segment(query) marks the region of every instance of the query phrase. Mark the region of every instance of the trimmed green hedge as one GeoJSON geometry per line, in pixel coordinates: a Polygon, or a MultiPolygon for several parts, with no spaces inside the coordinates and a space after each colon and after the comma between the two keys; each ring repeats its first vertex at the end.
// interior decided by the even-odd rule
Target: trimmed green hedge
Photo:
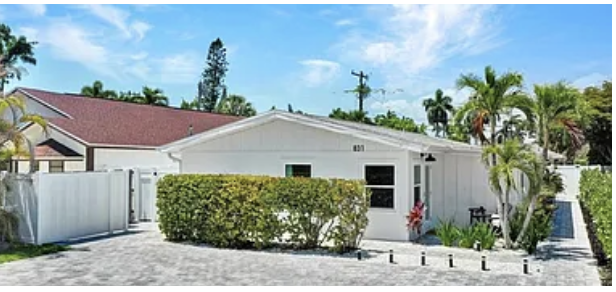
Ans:
{"type": "Polygon", "coordinates": [[[591,216],[596,235],[602,246],[606,256],[611,260],[612,242],[612,186],[611,188],[612,177],[611,173],[603,173],[599,170],[583,170],[580,181],[580,200],[584,207],[587,208],[591,216]]]}
{"type": "Polygon", "coordinates": [[[357,248],[368,222],[367,215],[370,199],[364,188],[364,182],[351,180],[308,178],[281,178],[261,176],[231,175],[193,175],[183,174],[166,176],[158,182],[157,205],[161,232],[171,241],[187,241],[210,244],[219,247],[244,248],[265,248],[277,242],[291,245],[295,248],[316,248],[327,242],[339,253],[357,248]]]}

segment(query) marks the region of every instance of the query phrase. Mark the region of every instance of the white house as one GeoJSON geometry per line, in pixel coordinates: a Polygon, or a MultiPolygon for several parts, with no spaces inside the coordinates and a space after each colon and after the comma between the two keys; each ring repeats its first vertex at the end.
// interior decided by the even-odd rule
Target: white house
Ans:
{"type": "Polygon", "coordinates": [[[468,225],[470,220],[469,208],[482,206],[490,212],[496,213],[497,202],[487,183],[487,170],[480,160],[481,147],[422,135],[322,117],[289,113],[276,110],[238,121],[162,146],[158,150],[171,155],[180,161],[180,172],[185,173],[209,173],[254,174],[276,176],[303,176],[331,178],[365,179],[372,192],[371,207],[369,211],[369,223],[366,233],[366,238],[393,240],[409,240],[409,234],[406,227],[406,217],[416,201],[421,200],[427,204],[427,228],[439,219],[453,219],[457,224],[468,225]]]}
{"type": "MultiPolygon", "coordinates": [[[[21,130],[35,147],[36,170],[43,172],[93,171],[99,170],[135,168],[148,169],[155,169],[166,172],[177,172],[179,167],[177,162],[166,154],[155,151],[157,147],[193,134],[199,133],[238,120],[238,117],[157,106],[144,105],[98,98],[91,98],[75,94],[59,93],[27,88],[17,88],[7,95],[17,96],[24,99],[27,112],[43,116],[48,122],[48,134],[44,133],[38,125],[30,124],[23,125],[21,130]]],[[[30,168],[29,157],[13,157],[10,167],[13,172],[27,172],[30,168]]],[[[5,118],[12,118],[11,111],[4,111],[5,118]]]]}

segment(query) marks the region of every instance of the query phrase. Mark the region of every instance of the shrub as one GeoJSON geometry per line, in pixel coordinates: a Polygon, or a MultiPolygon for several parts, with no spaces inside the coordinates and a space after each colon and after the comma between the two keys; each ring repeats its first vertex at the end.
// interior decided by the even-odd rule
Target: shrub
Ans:
{"type": "MultiPolygon", "coordinates": [[[[556,209],[554,187],[548,187],[545,184],[537,199],[537,203],[526,233],[520,242],[520,246],[530,254],[534,253],[539,242],[546,240],[550,236],[552,228],[552,220],[555,209],[556,209]]],[[[510,232],[509,233],[511,238],[515,240],[521,231],[525,218],[530,200],[527,198],[518,205],[512,217],[509,221],[510,232]]]]}
{"type": "Polygon", "coordinates": [[[543,213],[536,213],[531,220],[528,228],[524,237],[521,241],[520,246],[529,254],[534,254],[536,251],[538,243],[548,238],[551,233],[552,229],[552,219],[551,215],[543,213]]]}
{"type": "Polygon", "coordinates": [[[580,200],[584,208],[588,210],[592,219],[591,223],[600,244],[606,257],[611,259],[612,236],[612,189],[611,185],[612,179],[611,173],[603,173],[598,170],[583,170],[580,181],[580,200]]]}
{"type": "Polygon", "coordinates": [[[264,248],[275,242],[285,242],[296,248],[314,248],[320,246],[327,240],[332,240],[335,250],[342,251],[357,248],[368,222],[367,215],[369,198],[365,194],[363,181],[317,179],[313,178],[279,178],[260,176],[222,175],[168,175],[159,181],[157,202],[160,228],[163,234],[171,241],[188,241],[211,244],[218,247],[245,248],[264,248]]]}
{"type": "Polygon", "coordinates": [[[458,246],[464,248],[473,248],[473,246],[476,240],[475,234],[474,230],[472,226],[468,227],[462,228],[459,229],[459,235],[458,246]]]}
{"type": "Polygon", "coordinates": [[[453,245],[459,236],[459,229],[455,226],[451,220],[446,221],[440,221],[438,225],[435,230],[436,235],[439,239],[443,245],[449,247],[453,245]]]}
{"type": "Polygon", "coordinates": [[[482,249],[492,249],[496,241],[496,235],[493,230],[492,225],[485,223],[479,223],[472,227],[474,235],[476,241],[479,241],[482,249]]]}

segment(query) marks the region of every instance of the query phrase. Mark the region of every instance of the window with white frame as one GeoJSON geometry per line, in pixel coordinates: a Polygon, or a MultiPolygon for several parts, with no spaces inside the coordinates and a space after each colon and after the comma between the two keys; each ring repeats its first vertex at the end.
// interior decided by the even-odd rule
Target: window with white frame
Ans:
{"type": "Polygon", "coordinates": [[[414,197],[413,206],[415,206],[418,201],[421,201],[421,182],[422,184],[421,175],[421,165],[415,165],[413,170],[414,174],[413,196],[414,197]]]}
{"type": "Polygon", "coordinates": [[[365,172],[366,188],[371,191],[370,207],[374,208],[384,208],[393,209],[394,207],[395,174],[395,169],[393,165],[365,165],[365,172]]]}

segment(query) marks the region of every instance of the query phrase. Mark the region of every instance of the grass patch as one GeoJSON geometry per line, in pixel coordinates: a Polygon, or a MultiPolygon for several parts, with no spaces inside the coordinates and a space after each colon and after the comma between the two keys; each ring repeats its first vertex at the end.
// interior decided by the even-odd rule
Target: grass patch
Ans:
{"type": "Polygon", "coordinates": [[[5,250],[0,251],[0,264],[13,261],[29,258],[45,255],[66,251],[70,249],[68,246],[64,246],[52,244],[35,245],[25,244],[17,244],[19,245],[14,245],[5,250]]]}

